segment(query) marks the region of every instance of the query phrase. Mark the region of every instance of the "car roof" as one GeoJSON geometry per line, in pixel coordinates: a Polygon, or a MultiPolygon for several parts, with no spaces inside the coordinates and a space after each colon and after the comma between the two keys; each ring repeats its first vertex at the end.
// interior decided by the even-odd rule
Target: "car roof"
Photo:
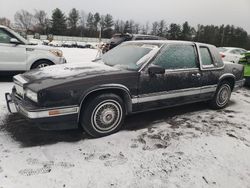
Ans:
{"type": "Polygon", "coordinates": [[[139,34],[133,34],[133,36],[138,37],[138,36],[145,37],[150,37],[155,36],[153,37],[158,37],[160,36],[153,35],[139,34]]]}
{"type": "Polygon", "coordinates": [[[189,41],[173,40],[142,40],[138,41],[129,41],[124,43],[139,43],[154,44],[196,44],[201,45],[212,46],[214,45],[202,43],[192,42],[194,41],[189,41]]]}

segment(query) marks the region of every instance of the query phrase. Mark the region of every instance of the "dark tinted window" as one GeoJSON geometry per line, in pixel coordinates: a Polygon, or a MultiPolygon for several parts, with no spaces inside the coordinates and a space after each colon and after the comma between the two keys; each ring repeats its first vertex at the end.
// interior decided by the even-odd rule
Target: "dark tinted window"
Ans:
{"type": "Polygon", "coordinates": [[[166,69],[176,69],[193,68],[197,68],[196,57],[194,46],[190,45],[185,45],[175,44],[171,44],[173,45],[168,45],[158,57],[158,58],[155,59],[154,64],[157,65],[158,65],[166,69]]]}
{"type": "Polygon", "coordinates": [[[11,36],[6,32],[2,29],[0,29],[0,43],[10,43],[11,36]]]}
{"type": "Polygon", "coordinates": [[[210,53],[208,48],[206,47],[200,47],[200,53],[201,57],[202,65],[206,65],[204,66],[209,65],[213,65],[213,61],[210,53]]]}

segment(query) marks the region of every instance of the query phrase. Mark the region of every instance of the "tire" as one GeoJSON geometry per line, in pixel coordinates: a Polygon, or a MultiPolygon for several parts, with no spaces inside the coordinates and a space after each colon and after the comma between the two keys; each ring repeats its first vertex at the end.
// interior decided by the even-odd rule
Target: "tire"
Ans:
{"type": "Polygon", "coordinates": [[[48,66],[53,65],[53,63],[47,60],[40,60],[36,62],[31,66],[31,69],[42,68],[48,66]]]}
{"type": "Polygon", "coordinates": [[[119,131],[124,121],[125,115],[125,108],[123,102],[123,100],[118,96],[114,94],[103,94],[98,96],[97,96],[85,105],[84,106],[81,113],[80,118],[80,123],[83,128],[86,132],[88,134],[93,137],[101,137],[109,135],[119,131]]]}
{"type": "Polygon", "coordinates": [[[216,93],[212,100],[210,102],[210,106],[214,109],[221,109],[226,107],[227,106],[231,96],[231,92],[232,92],[231,90],[230,83],[225,81],[226,82],[222,82],[218,87],[216,91],[216,93]]]}

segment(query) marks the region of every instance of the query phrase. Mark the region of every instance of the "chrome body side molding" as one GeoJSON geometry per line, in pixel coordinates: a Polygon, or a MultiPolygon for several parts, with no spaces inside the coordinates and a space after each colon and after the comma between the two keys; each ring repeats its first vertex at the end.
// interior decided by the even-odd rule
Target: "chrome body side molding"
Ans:
{"type": "Polygon", "coordinates": [[[132,103],[134,104],[148,102],[156,101],[161,100],[169,99],[173,98],[189,96],[194,95],[209,93],[215,92],[217,87],[217,85],[212,85],[208,86],[200,87],[196,88],[192,88],[176,90],[165,92],[160,92],[148,94],[142,95],[140,95],[132,99],[132,103]]]}

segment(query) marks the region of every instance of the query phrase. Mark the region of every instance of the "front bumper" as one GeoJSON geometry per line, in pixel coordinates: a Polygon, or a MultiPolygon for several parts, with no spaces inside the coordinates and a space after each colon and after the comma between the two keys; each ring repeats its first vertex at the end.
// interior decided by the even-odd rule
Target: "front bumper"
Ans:
{"type": "Polygon", "coordinates": [[[7,106],[8,109],[10,113],[18,113],[25,117],[28,120],[34,123],[39,127],[42,129],[53,130],[71,129],[78,128],[78,121],[79,107],[77,106],[70,106],[51,108],[39,108],[31,104],[30,102],[22,100],[15,96],[15,94],[6,93],[5,95],[7,106]]]}
{"type": "Polygon", "coordinates": [[[60,57],[56,62],[55,60],[55,64],[63,64],[67,63],[66,59],[64,57],[60,57]]]}

